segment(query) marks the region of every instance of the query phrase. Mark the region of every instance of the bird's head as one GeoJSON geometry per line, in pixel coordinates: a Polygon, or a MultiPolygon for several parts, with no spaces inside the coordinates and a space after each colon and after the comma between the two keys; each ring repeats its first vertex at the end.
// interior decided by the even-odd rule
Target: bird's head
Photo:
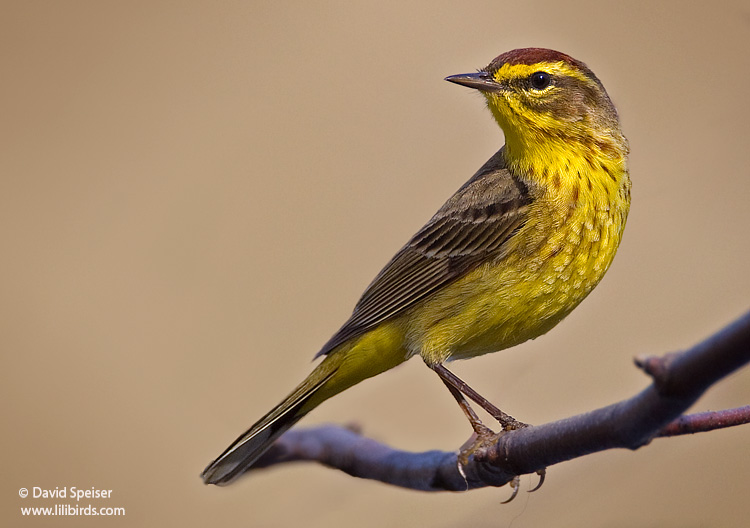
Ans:
{"type": "Polygon", "coordinates": [[[627,152],[627,144],[621,132],[617,113],[602,83],[585,64],[563,53],[543,48],[525,48],[507,52],[497,57],[486,67],[477,72],[449,76],[445,80],[482,91],[489,108],[506,136],[506,148],[521,156],[528,150],[538,150],[558,144],[570,149],[576,143],[590,146],[598,142],[603,146],[627,152]]]}

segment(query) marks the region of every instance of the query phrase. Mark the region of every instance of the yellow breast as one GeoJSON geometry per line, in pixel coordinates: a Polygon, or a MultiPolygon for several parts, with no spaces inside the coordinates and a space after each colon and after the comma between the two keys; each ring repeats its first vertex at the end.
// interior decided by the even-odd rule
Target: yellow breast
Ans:
{"type": "Polygon", "coordinates": [[[405,344],[411,353],[422,355],[429,363],[467,358],[510,347],[543,334],[556,325],[586,297],[602,278],[614,258],[626,221],[630,199],[630,182],[624,160],[612,160],[602,157],[580,158],[578,164],[567,160],[554,164],[565,168],[546,176],[539,195],[535,199],[526,224],[512,239],[509,255],[499,262],[488,262],[432,297],[403,320],[406,337],[405,344]]]}

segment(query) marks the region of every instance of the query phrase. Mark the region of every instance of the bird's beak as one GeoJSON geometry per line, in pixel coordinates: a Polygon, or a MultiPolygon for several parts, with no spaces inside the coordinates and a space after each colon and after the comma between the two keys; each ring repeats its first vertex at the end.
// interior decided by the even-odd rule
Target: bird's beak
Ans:
{"type": "Polygon", "coordinates": [[[501,85],[495,81],[490,73],[482,71],[481,72],[462,74],[452,75],[445,78],[445,80],[451,82],[479,90],[485,92],[494,92],[501,91],[502,89],[501,85]]]}

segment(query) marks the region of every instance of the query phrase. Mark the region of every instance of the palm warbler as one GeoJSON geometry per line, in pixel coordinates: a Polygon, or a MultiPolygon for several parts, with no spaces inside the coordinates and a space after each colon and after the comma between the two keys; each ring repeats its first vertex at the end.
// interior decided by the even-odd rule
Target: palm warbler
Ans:
{"type": "Polygon", "coordinates": [[[506,429],[522,425],[495,408],[444,367],[444,363],[505,349],[541,335],[553,328],[591,292],[609,267],[619,245],[629,209],[630,187],[627,165],[628,144],[620,129],[617,113],[600,80],[581,62],[555,50],[532,48],[504,52],[479,72],[450,76],[445,80],[481,91],[507,143],[478,170],[399,251],[368,286],[347,321],[318,352],[323,360],[290,395],[229,446],[201,475],[205,483],[227,484],[251,466],[282,433],[322,402],[361,381],[385,371],[418,354],[440,376],[480,434],[482,427],[463,395],[470,397],[499,419],[506,429]]]}

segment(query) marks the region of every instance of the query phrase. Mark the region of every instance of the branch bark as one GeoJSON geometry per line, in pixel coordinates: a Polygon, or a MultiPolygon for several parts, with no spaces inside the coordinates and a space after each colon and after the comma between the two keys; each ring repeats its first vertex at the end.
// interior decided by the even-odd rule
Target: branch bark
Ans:
{"type": "Polygon", "coordinates": [[[281,463],[295,461],[315,461],[358,477],[377,480],[394,485],[424,491],[460,491],[489,486],[502,486],[518,475],[537,472],[555,464],[596,452],[614,448],[637,449],[649,443],[653,438],[706,431],[750,422],[750,405],[734,409],[686,416],[681,416],[710,386],[750,362],[750,311],[736,321],[688,350],[659,357],[638,357],[634,362],[652,378],[652,384],[640,393],[626,400],[586,413],[547,424],[500,433],[491,441],[475,447],[467,461],[459,466],[457,453],[438,451],[414,453],[397,450],[362,436],[355,430],[332,426],[290,430],[248,471],[281,463]]]}

